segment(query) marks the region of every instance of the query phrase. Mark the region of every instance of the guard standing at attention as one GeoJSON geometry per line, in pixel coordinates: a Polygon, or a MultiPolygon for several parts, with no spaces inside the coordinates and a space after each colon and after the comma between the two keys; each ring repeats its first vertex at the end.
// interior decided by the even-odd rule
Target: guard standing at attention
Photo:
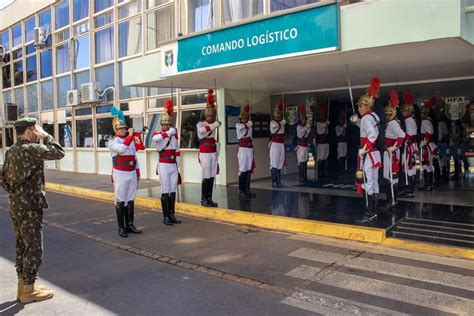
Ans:
{"type": "Polygon", "coordinates": [[[411,198],[415,196],[416,156],[419,152],[416,140],[417,136],[417,124],[414,118],[414,113],[413,113],[415,98],[413,94],[409,92],[403,93],[404,103],[401,109],[403,115],[405,119],[406,134],[404,146],[404,150],[402,160],[402,166],[404,177],[405,192],[404,197],[411,198]]]}
{"type": "Polygon", "coordinates": [[[304,104],[299,107],[300,121],[296,129],[298,144],[296,148],[296,152],[298,164],[299,174],[299,182],[308,182],[307,173],[307,165],[309,157],[308,150],[308,137],[311,131],[311,127],[307,120],[306,105],[304,104]]]}
{"type": "Polygon", "coordinates": [[[253,123],[250,119],[250,106],[247,102],[242,109],[239,118],[240,122],[236,123],[236,131],[239,142],[238,158],[239,168],[239,199],[244,200],[257,197],[256,195],[250,191],[251,174],[255,167],[254,154],[252,140],[253,123]]]}
{"type": "Polygon", "coordinates": [[[285,101],[282,97],[279,101],[274,110],[273,115],[273,119],[270,123],[270,132],[271,138],[268,146],[269,148],[269,153],[271,172],[272,184],[272,188],[283,188],[284,186],[281,182],[281,171],[283,168],[285,161],[285,126],[286,122],[283,118],[284,105],[285,101]]]}
{"type": "Polygon", "coordinates": [[[9,195],[8,200],[8,206],[16,238],[16,269],[18,277],[18,284],[17,299],[22,303],[42,301],[53,297],[53,292],[35,284],[43,253],[43,209],[49,207],[45,195],[44,160],[58,160],[63,158],[65,154],[64,150],[54,139],[38,125],[36,119],[24,117],[14,123],[19,140],[6,152],[2,173],[2,186],[9,195]],[[42,140],[43,144],[38,143],[42,140]]]}
{"type": "Polygon", "coordinates": [[[423,157],[419,157],[422,161],[423,176],[424,182],[424,186],[421,190],[429,191],[433,191],[434,181],[434,174],[433,157],[437,152],[437,146],[434,141],[434,129],[431,117],[430,116],[431,108],[435,105],[436,101],[436,97],[433,97],[425,104],[421,107],[421,117],[422,119],[420,133],[421,131],[421,140],[420,147],[422,148],[421,152],[423,157]]]}

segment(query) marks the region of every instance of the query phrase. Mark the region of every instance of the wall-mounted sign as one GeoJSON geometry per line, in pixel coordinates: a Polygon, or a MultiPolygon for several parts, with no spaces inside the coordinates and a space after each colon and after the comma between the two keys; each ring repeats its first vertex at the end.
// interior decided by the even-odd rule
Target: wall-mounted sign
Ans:
{"type": "Polygon", "coordinates": [[[161,77],[166,77],[177,74],[177,64],[178,48],[177,41],[169,44],[161,46],[160,67],[161,73],[161,77]]]}
{"type": "Polygon", "coordinates": [[[447,97],[449,98],[445,98],[445,114],[447,118],[454,121],[458,120],[462,118],[466,112],[466,108],[469,103],[469,100],[463,97],[447,97]]]}
{"type": "Polygon", "coordinates": [[[339,30],[338,26],[339,14],[339,9],[336,3],[269,18],[184,39],[178,41],[178,48],[177,69],[178,73],[240,64],[298,56],[336,50],[339,44],[339,30]]]}

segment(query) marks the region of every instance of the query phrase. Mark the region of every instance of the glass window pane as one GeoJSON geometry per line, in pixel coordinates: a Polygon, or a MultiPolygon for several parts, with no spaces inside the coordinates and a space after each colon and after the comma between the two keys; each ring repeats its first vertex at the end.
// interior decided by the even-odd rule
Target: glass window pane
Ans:
{"type": "Polygon", "coordinates": [[[50,124],[44,123],[43,122],[42,127],[48,134],[53,135],[54,138],[54,124],[50,124]]]}
{"type": "Polygon", "coordinates": [[[112,105],[100,105],[102,106],[97,106],[96,108],[96,112],[97,114],[110,113],[111,109],[114,106],[112,105]]]}
{"type": "Polygon", "coordinates": [[[76,146],[84,148],[84,147],[88,148],[92,148],[93,146],[92,119],[87,119],[89,120],[77,120],[76,123],[76,146]]]}
{"type": "Polygon", "coordinates": [[[103,148],[107,148],[109,140],[114,136],[114,131],[112,125],[112,118],[100,118],[96,120],[97,122],[97,141],[98,147],[103,148]]]}
{"type": "Polygon", "coordinates": [[[39,19],[39,26],[46,28],[47,28],[47,26],[51,24],[51,12],[52,11],[48,10],[41,13],[40,12],[39,19]]]}
{"type": "Polygon", "coordinates": [[[67,29],[66,29],[55,34],[56,42],[57,43],[59,43],[68,40],[70,37],[70,31],[68,27],[67,29]]]}
{"type": "Polygon", "coordinates": [[[75,63],[75,69],[79,69],[87,67],[89,67],[90,63],[89,61],[90,59],[89,35],[85,36],[83,36],[76,39],[75,44],[75,50],[76,54],[75,63]]]}
{"type": "Polygon", "coordinates": [[[128,99],[142,97],[143,93],[142,92],[143,89],[139,87],[127,87],[123,86],[122,81],[122,63],[119,63],[119,99],[128,99]]]}
{"type": "Polygon", "coordinates": [[[95,12],[99,12],[113,5],[113,0],[95,0],[95,12]]]}
{"type": "Polygon", "coordinates": [[[36,47],[35,49],[34,44],[29,44],[31,45],[26,46],[26,55],[32,54],[32,53],[36,52],[36,47]]]}
{"type": "Polygon", "coordinates": [[[73,0],[73,12],[74,22],[82,19],[87,17],[89,14],[89,0],[73,0]]]}
{"type": "Polygon", "coordinates": [[[2,68],[2,72],[3,88],[10,88],[11,86],[11,65],[4,65],[2,68]]]}
{"type": "Polygon", "coordinates": [[[204,93],[199,93],[195,94],[187,95],[182,96],[182,105],[186,105],[197,104],[206,103],[207,101],[206,96],[207,94],[203,92],[204,93]]]}
{"type": "Polygon", "coordinates": [[[90,72],[88,71],[85,71],[75,74],[75,89],[80,89],[81,84],[82,84],[90,82],[90,72]]]}
{"type": "Polygon", "coordinates": [[[24,103],[25,105],[24,97],[24,93],[23,88],[18,88],[14,90],[15,101],[14,102],[17,106],[17,114],[20,115],[24,113],[24,103]]]}
{"type": "Polygon", "coordinates": [[[32,56],[27,58],[26,61],[26,78],[27,82],[31,82],[37,80],[37,66],[36,64],[37,60],[36,55],[34,55],[32,56]]]}
{"type": "Polygon", "coordinates": [[[27,95],[27,106],[28,112],[37,112],[38,110],[38,97],[37,84],[31,84],[33,85],[29,85],[26,87],[27,95]]]}
{"type": "MultiPolygon", "coordinates": [[[[98,68],[96,70],[96,81],[100,84],[100,88],[103,92],[107,87],[113,87],[115,86],[114,81],[114,65],[112,64],[107,66],[98,68]]],[[[114,94],[112,90],[109,90],[106,94],[106,100],[110,101],[114,99],[114,94]]]]}
{"type": "Polygon", "coordinates": [[[114,43],[113,36],[113,28],[111,27],[106,29],[99,31],[95,33],[95,44],[96,64],[102,63],[114,59],[113,44],[114,43]]]}
{"type": "Polygon", "coordinates": [[[46,78],[52,76],[52,55],[51,50],[47,50],[40,53],[40,62],[41,78],[46,78]]]}
{"type": "Polygon", "coordinates": [[[55,19],[56,29],[58,29],[64,27],[69,24],[69,0],[65,0],[60,4],[55,7],[55,13],[56,21],[55,19]]]}
{"type": "Polygon", "coordinates": [[[8,31],[5,31],[0,34],[0,44],[5,47],[6,50],[8,51],[10,47],[9,35],[8,31]]]}
{"type": "Polygon", "coordinates": [[[23,64],[20,60],[19,62],[16,62],[12,65],[14,65],[14,83],[15,87],[17,85],[23,84],[23,64]]]}
{"type": "Polygon", "coordinates": [[[58,124],[59,144],[63,147],[72,147],[72,123],[69,121],[65,122],[67,123],[62,124],[58,124]]]}
{"type": "MultiPolygon", "coordinates": [[[[153,143],[152,138],[154,132],[156,131],[160,131],[162,128],[160,121],[163,114],[164,113],[156,113],[152,114],[148,114],[148,123],[147,125],[149,129],[145,142],[146,147],[149,148],[154,148],[156,145],[153,143]]],[[[172,121],[172,125],[176,127],[176,112],[174,112],[172,121]]]]}
{"type": "Polygon", "coordinates": [[[47,80],[49,81],[42,82],[41,85],[41,107],[42,111],[47,110],[52,110],[54,106],[53,93],[53,87],[52,80],[47,80]]]}
{"type": "MultiPolygon", "coordinates": [[[[154,99],[150,99],[148,102],[148,108],[163,108],[166,102],[169,98],[169,96],[166,96],[166,97],[154,99]]],[[[173,97],[173,104],[176,104],[176,99],[177,98],[173,97]]]]}
{"type": "Polygon", "coordinates": [[[171,93],[171,89],[169,88],[148,88],[148,96],[161,95],[170,95],[171,93]]]}
{"type": "Polygon", "coordinates": [[[188,18],[189,32],[196,32],[208,29],[213,27],[215,23],[213,18],[215,15],[215,1],[209,0],[188,0],[188,18]]]}
{"type": "Polygon", "coordinates": [[[13,26],[12,31],[13,43],[13,47],[17,46],[22,44],[22,33],[21,24],[17,24],[16,26],[13,26]]]}
{"type": "Polygon", "coordinates": [[[13,128],[5,128],[6,146],[6,147],[10,147],[14,144],[13,133],[13,128]]]}
{"type": "Polygon", "coordinates": [[[142,35],[141,29],[142,21],[141,16],[133,19],[119,24],[119,57],[122,57],[135,54],[141,52],[141,33],[142,35]]]}
{"type": "Polygon", "coordinates": [[[65,76],[57,79],[57,106],[58,108],[62,108],[66,106],[67,102],[67,91],[71,89],[71,80],[69,75],[65,76]]]}
{"type": "Polygon", "coordinates": [[[182,148],[197,148],[194,143],[193,140],[196,133],[196,125],[199,121],[203,115],[204,110],[191,110],[187,111],[182,111],[181,116],[181,123],[180,146],[182,148]]]}
{"type": "Polygon", "coordinates": [[[23,56],[22,52],[22,48],[21,48],[19,49],[18,49],[12,52],[13,61],[14,60],[20,58],[23,56]]]}
{"type": "Polygon", "coordinates": [[[147,28],[148,49],[152,49],[157,48],[159,43],[161,42],[175,37],[175,13],[174,6],[168,6],[164,8],[157,10],[148,14],[147,19],[147,28]]]}
{"type": "Polygon", "coordinates": [[[141,1],[135,1],[123,6],[122,5],[119,9],[119,19],[122,19],[130,16],[136,14],[141,13],[141,1]]]}
{"type": "Polygon", "coordinates": [[[70,71],[70,67],[69,48],[69,44],[65,44],[56,48],[56,73],[59,74],[70,71]]]}
{"type": "Polygon", "coordinates": [[[75,110],[75,113],[77,116],[92,115],[92,109],[90,108],[80,108],[75,110]]]}
{"type": "Polygon", "coordinates": [[[159,5],[160,5],[173,1],[171,0],[149,0],[145,1],[147,2],[147,8],[149,9],[159,5]]]}
{"type": "Polygon", "coordinates": [[[103,14],[95,18],[95,28],[98,28],[104,26],[113,22],[113,12],[110,12],[103,14]]]}
{"type": "Polygon", "coordinates": [[[320,2],[322,0],[271,0],[271,11],[276,11],[288,9],[308,4],[320,2]]]}
{"type": "Polygon", "coordinates": [[[263,14],[263,0],[242,0],[238,1],[230,0],[223,0],[223,5],[224,19],[225,23],[230,23],[239,21],[243,19],[248,18],[262,14],[263,14]]]}
{"type": "Polygon", "coordinates": [[[3,100],[4,104],[9,103],[11,103],[12,102],[11,97],[11,92],[9,89],[8,91],[4,91],[3,94],[3,100]]]}
{"type": "Polygon", "coordinates": [[[74,26],[74,34],[75,36],[83,34],[89,31],[89,23],[87,22],[85,22],[78,25],[74,26]]]}
{"type": "Polygon", "coordinates": [[[35,18],[34,16],[25,21],[25,28],[26,38],[26,42],[33,41],[34,39],[34,32],[35,22],[35,18]]]}

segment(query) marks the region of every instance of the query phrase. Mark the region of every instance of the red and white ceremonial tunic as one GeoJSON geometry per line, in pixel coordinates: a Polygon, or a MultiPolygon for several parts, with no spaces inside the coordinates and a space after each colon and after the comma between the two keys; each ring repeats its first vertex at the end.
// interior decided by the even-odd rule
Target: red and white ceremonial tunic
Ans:
{"type": "Polygon", "coordinates": [[[138,160],[136,152],[134,140],[132,136],[121,137],[115,136],[109,141],[108,146],[110,150],[113,162],[112,178],[114,185],[115,202],[125,202],[125,206],[130,201],[134,201],[137,191],[138,179],[140,175],[138,160]]]}
{"type": "Polygon", "coordinates": [[[405,119],[406,132],[405,143],[404,157],[403,155],[402,166],[404,172],[406,170],[407,176],[412,176],[416,175],[416,163],[415,156],[418,155],[418,147],[416,142],[417,130],[417,126],[416,122],[413,117],[409,117],[405,119]]]}
{"type": "Polygon", "coordinates": [[[347,154],[347,144],[346,131],[347,125],[345,124],[343,125],[338,125],[335,127],[335,131],[337,138],[337,159],[344,158],[346,158],[347,154]]]}
{"type": "Polygon", "coordinates": [[[156,148],[159,154],[159,158],[156,172],[159,176],[160,180],[162,194],[173,193],[177,191],[178,179],[178,170],[180,162],[180,150],[178,137],[175,128],[171,128],[167,131],[161,131],[153,133],[152,141],[156,143],[156,148]]]}
{"type": "MultiPolygon", "coordinates": [[[[395,174],[399,172],[400,152],[400,148],[403,144],[405,137],[405,133],[401,127],[399,122],[395,119],[388,122],[385,132],[385,138],[384,140],[386,148],[395,146],[398,148],[391,152],[391,166],[390,162],[388,149],[384,151],[383,164],[383,174],[384,178],[390,181],[390,172],[395,173],[395,174]]],[[[398,178],[392,176],[393,181],[391,182],[394,184],[398,183],[398,178]]]]}
{"type": "Polygon", "coordinates": [[[308,151],[308,136],[311,132],[311,128],[307,125],[308,124],[304,125],[299,124],[297,127],[296,132],[297,132],[298,144],[296,148],[296,152],[298,163],[305,162],[307,162],[309,158],[308,151]]]}
{"type": "Polygon", "coordinates": [[[422,152],[423,158],[422,156],[423,162],[423,170],[426,170],[428,172],[434,172],[433,161],[433,156],[437,150],[437,145],[433,142],[434,134],[434,129],[430,118],[426,119],[422,120],[420,133],[421,133],[422,144],[424,144],[422,152]]]}
{"type": "Polygon", "coordinates": [[[243,172],[252,171],[254,164],[254,156],[252,140],[252,133],[253,129],[250,121],[247,123],[236,123],[236,129],[237,137],[239,141],[239,148],[237,156],[238,156],[239,170],[239,176],[242,171],[243,172]]]}
{"type": "Polygon", "coordinates": [[[270,123],[270,127],[271,139],[269,144],[269,148],[270,164],[271,168],[282,169],[284,165],[285,161],[285,147],[284,143],[285,137],[285,127],[286,121],[284,120],[278,122],[273,119],[270,123]]]}
{"type": "Polygon", "coordinates": [[[326,160],[328,158],[330,149],[329,146],[329,133],[328,129],[329,123],[327,122],[317,122],[316,127],[317,140],[316,138],[317,146],[317,159],[318,161],[322,160],[326,160]]]}
{"type": "Polygon", "coordinates": [[[201,165],[202,171],[202,179],[214,178],[217,174],[218,158],[217,152],[216,133],[217,122],[213,123],[209,123],[204,120],[197,123],[197,129],[198,137],[201,143],[199,147],[199,161],[201,165]]]}
{"type": "Polygon", "coordinates": [[[363,158],[363,170],[366,179],[364,188],[368,194],[379,193],[378,174],[378,169],[382,166],[380,153],[376,143],[379,136],[379,124],[380,120],[377,114],[373,112],[369,112],[363,116],[360,122],[360,147],[366,149],[367,153],[363,158]]]}

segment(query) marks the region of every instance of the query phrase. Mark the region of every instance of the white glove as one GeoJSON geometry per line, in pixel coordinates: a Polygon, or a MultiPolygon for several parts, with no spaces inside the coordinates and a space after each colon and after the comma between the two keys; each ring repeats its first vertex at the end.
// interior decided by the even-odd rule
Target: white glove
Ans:
{"type": "Polygon", "coordinates": [[[330,122],[328,121],[326,121],[326,126],[329,126],[330,124],[330,122]]]}
{"type": "Polygon", "coordinates": [[[213,125],[213,129],[219,128],[221,126],[221,122],[219,121],[217,121],[212,124],[213,125]]]}
{"type": "Polygon", "coordinates": [[[426,140],[422,140],[421,142],[421,146],[423,147],[427,145],[427,141],[426,140]]]}
{"type": "Polygon", "coordinates": [[[247,127],[250,127],[248,128],[252,127],[253,124],[252,121],[248,121],[247,123],[247,127]]]}
{"type": "Polygon", "coordinates": [[[365,145],[364,147],[359,149],[358,153],[360,157],[364,156],[367,152],[366,147],[365,149],[365,145]]]}
{"type": "Polygon", "coordinates": [[[358,125],[358,123],[360,120],[358,116],[356,115],[358,114],[353,114],[350,118],[350,122],[354,124],[354,125],[358,125]]]}
{"type": "Polygon", "coordinates": [[[397,149],[397,146],[395,145],[392,146],[387,148],[388,152],[391,153],[397,149]]]}
{"type": "Polygon", "coordinates": [[[282,125],[286,125],[286,120],[282,119],[284,120],[280,120],[282,121],[280,122],[282,125]]]}
{"type": "Polygon", "coordinates": [[[168,136],[171,137],[176,134],[176,129],[172,128],[170,128],[167,132],[168,136]]]}
{"type": "Polygon", "coordinates": [[[312,128],[311,127],[309,123],[307,124],[306,125],[307,130],[308,129],[312,128]]]}

